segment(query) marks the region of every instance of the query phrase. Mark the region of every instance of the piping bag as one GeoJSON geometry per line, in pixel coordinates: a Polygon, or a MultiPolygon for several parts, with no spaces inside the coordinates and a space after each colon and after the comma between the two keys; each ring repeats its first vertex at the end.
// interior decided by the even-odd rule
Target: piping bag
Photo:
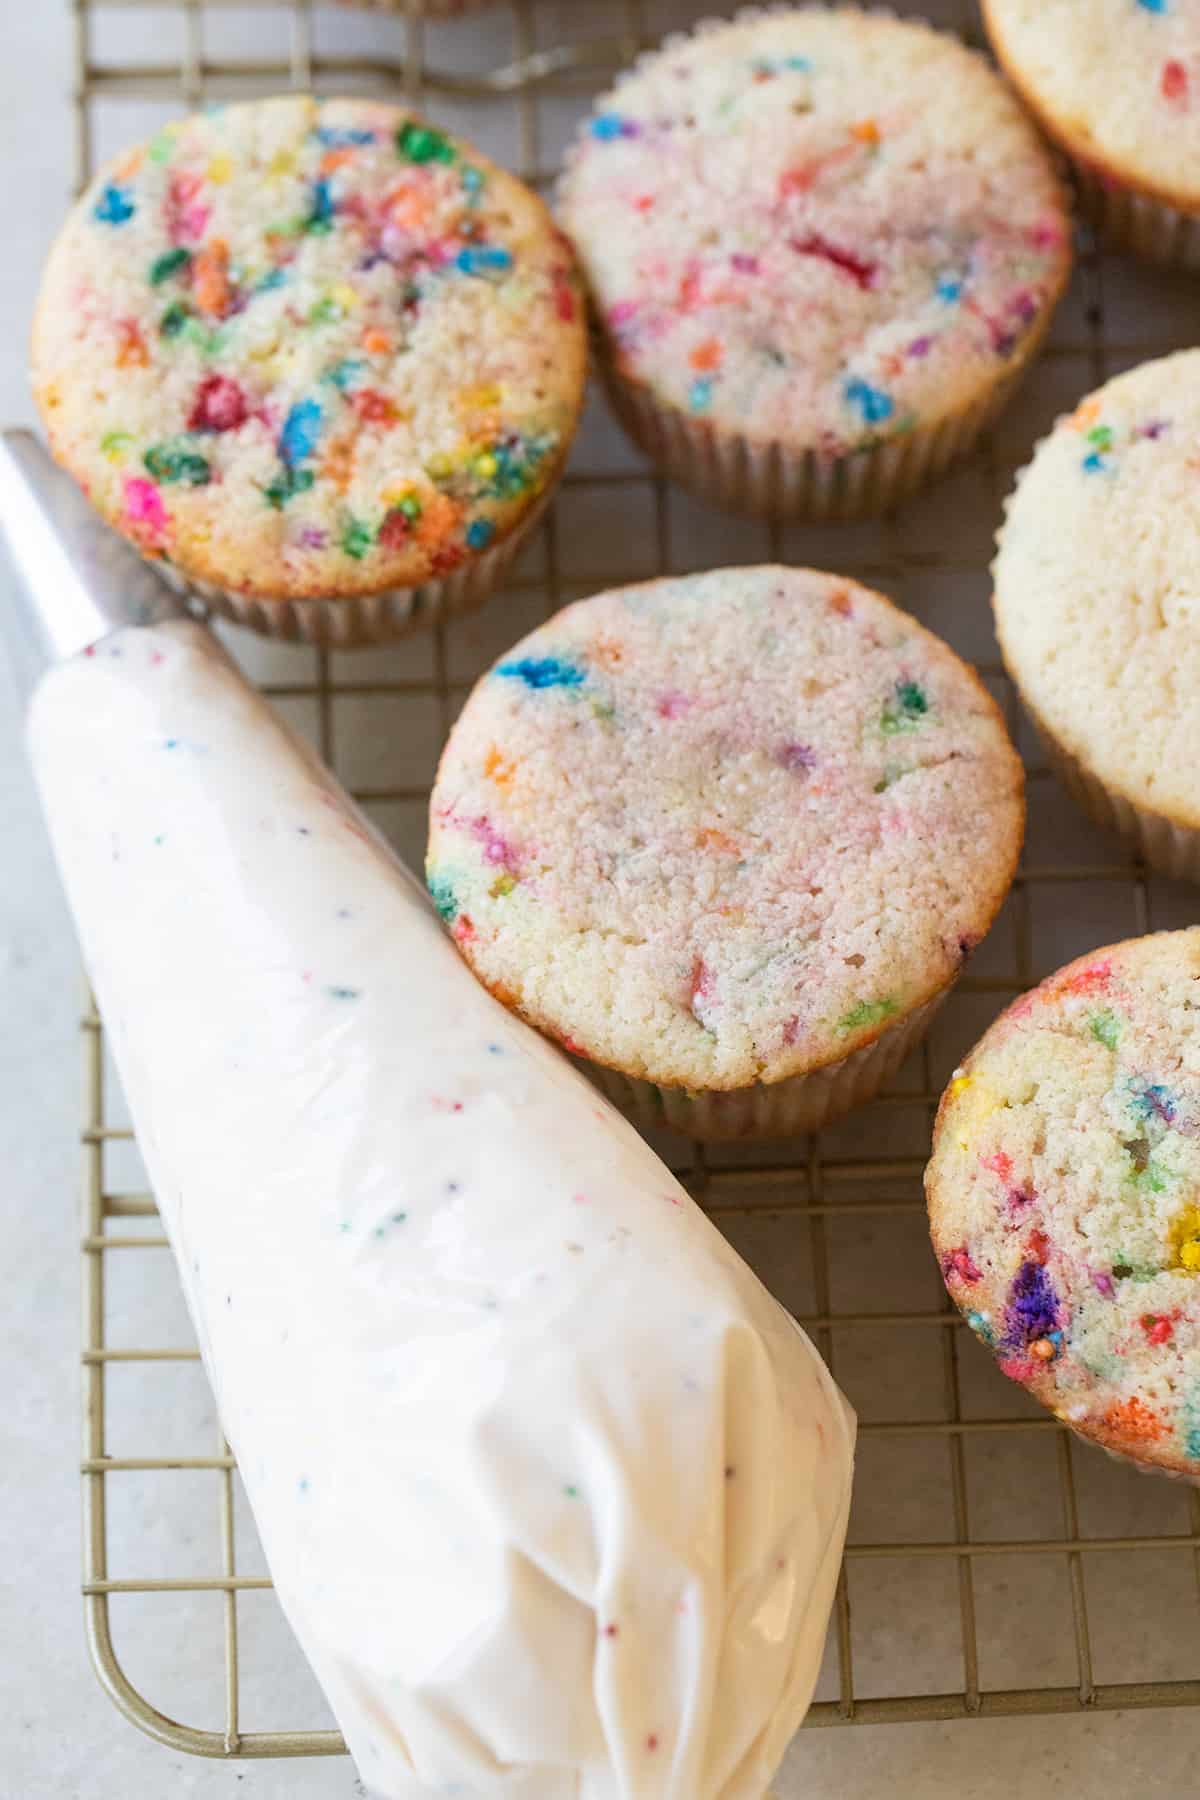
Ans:
{"type": "Polygon", "coordinates": [[[30,751],[55,851],[224,1426],[241,1470],[279,1597],[371,1793],[395,1800],[441,1795],[510,1800],[760,1800],[812,1695],[847,1524],[854,1418],[811,1344],[637,1134],[556,1051],[475,983],[419,887],[315,756],[288,731],[211,635],[101,523],[31,437],[11,433],[0,451],[0,514],[17,566],[38,673],[27,720],[30,751]]]}

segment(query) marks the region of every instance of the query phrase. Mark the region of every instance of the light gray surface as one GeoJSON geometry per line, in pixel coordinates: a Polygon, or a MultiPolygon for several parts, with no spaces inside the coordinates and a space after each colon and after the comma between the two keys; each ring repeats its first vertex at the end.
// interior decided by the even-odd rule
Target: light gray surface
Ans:
{"type": "MultiPolygon", "coordinates": [[[[341,1800],[357,1787],[348,1762],[219,1765],[182,1758],[143,1738],[116,1714],[87,1667],[78,1594],[78,1130],[77,961],[20,751],[14,701],[5,684],[0,694],[0,1101],[3,1112],[2,1210],[6,1256],[0,1282],[0,1376],[3,1380],[0,1603],[0,1795],[13,1800],[152,1800],[167,1795],[291,1800],[341,1800]]],[[[1051,1790],[1170,1800],[1197,1791],[1200,1715],[1160,1713],[860,1730],[802,1735],[779,1783],[780,1800],[898,1796],[902,1800],[1027,1800],[1051,1790]]],[[[0,275],[0,420],[29,419],[23,346],[40,257],[61,209],[68,181],[67,28],[65,0],[26,6],[6,0],[0,71],[0,143],[6,168],[5,249],[0,275]]],[[[131,1659],[151,1682],[185,1694],[212,1672],[212,1636],[201,1617],[174,1605],[140,1621],[131,1659]]],[[[146,1484],[114,1518],[114,1560],[127,1564],[162,1532],[173,1550],[211,1530],[211,1508],[175,1494],[179,1516],[165,1520],[162,1496],[146,1484]]],[[[1092,1624],[1119,1640],[1133,1621],[1149,1640],[1154,1630],[1135,1567],[1127,1583],[1107,1581],[1092,1624]]],[[[945,1612],[932,1604],[926,1618],[915,1589],[878,1637],[880,1657],[895,1656],[905,1641],[926,1648],[945,1612]]],[[[266,1662],[278,1672],[277,1700],[290,1724],[306,1718],[309,1698],[281,1636],[266,1662]]],[[[1029,1680],[1040,1680],[1055,1627],[1068,1631],[1067,1617],[1043,1609],[1029,1626],[1029,1680]]],[[[738,536],[705,518],[703,554],[717,562],[738,555],[738,536]]],[[[138,11],[123,23],[127,41],[162,15],[138,11]]],[[[916,1462],[906,1506],[920,1506],[920,1467],[916,1462]]],[[[131,131],[128,108],[113,125],[117,140],[131,131]]],[[[589,530],[579,499],[579,538],[589,530]]],[[[1170,1565],[1189,1580],[1185,1558],[1170,1565]]]]}

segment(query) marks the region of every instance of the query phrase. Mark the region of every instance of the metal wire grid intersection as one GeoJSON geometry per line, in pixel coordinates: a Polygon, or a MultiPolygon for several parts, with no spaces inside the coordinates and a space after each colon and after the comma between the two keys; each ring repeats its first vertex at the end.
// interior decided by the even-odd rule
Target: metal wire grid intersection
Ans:
{"type": "MultiPolygon", "coordinates": [[[[830,1157],[815,1138],[796,1146],[796,1157],[750,1167],[720,1167],[697,1144],[678,1174],[717,1220],[759,1212],[794,1214],[808,1236],[815,1311],[802,1320],[836,1374],[836,1336],[862,1327],[937,1333],[945,1417],[861,1424],[861,1438],[917,1436],[944,1442],[954,1530],[946,1541],[853,1543],[847,1548],[833,1614],[838,1698],[814,1704],[808,1726],[1200,1704],[1200,1680],[1096,1683],[1084,1559],[1112,1551],[1187,1550],[1200,1587],[1200,1492],[1189,1493],[1189,1529],[1185,1534],[1101,1537],[1081,1535],[1071,1436],[1052,1419],[964,1417],[958,1351],[961,1320],[949,1303],[932,1310],[838,1312],[832,1305],[828,1221],[850,1215],[912,1215],[913,1230],[925,1234],[921,1201],[891,1197],[892,1183],[920,1181],[922,1157],[830,1157]],[[847,1566],[897,1557],[950,1560],[956,1572],[963,1686],[948,1693],[861,1697],[855,1688],[847,1566]],[[977,1559],[1019,1556],[1063,1558],[1068,1571],[1076,1681],[1065,1685],[990,1690],[981,1681],[975,1578],[977,1559]],[[1055,1537],[997,1539],[972,1537],[964,1444],[974,1436],[1045,1433],[1054,1438],[1061,1528],[1055,1537]],[[836,1193],[878,1183],[878,1195],[838,1200],[836,1193]]],[[[119,1708],[142,1729],[177,1749],[210,1756],[274,1757],[339,1754],[346,1748],[338,1731],[323,1729],[242,1730],[238,1596],[271,1585],[266,1577],[238,1573],[232,1455],[223,1439],[210,1456],[111,1456],[106,1453],[106,1371],[113,1364],[195,1362],[198,1350],[110,1346],[105,1331],[105,1264],[109,1254],[165,1250],[152,1195],[108,1191],[104,1146],[132,1135],[110,1120],[100,1019],[89,1001],[82,1023],[84,1068],[83,1413],[84,1593],[89,1646],[101,1681],[119,1708]],[[219,1594],[224,1614],[224,1726],[220,1731],[194,1728],[165,1717],[129,1680],[113,1648],[110,1597],[147,1592],[219,1594]],[[216,1476],[221,1567],[211,1576],[137,1580],[110,1574],[106,1487],[109,1477],[184,1469],[216,1476]],[[112,1221],[142,1219],[145,1232],[113,1231],[112,1221]]],[[[92,22],[99,0],[74,0],[76,165],[80,185],[92,170],[94,104],[105,97],[176,98],[191,106],[224,92],[371,82],[426,104],[441,97],[511,100],[517,111],[521,167],[527,178],[544,187],[536,95],[619,66],[648,41],[643,0],[622,0],[620,34],[564,48],[538,48],[531,0],[511,0],[517,56],[489,74],[472,79],[428,66],[419,16],[394,20],[398,55],[380,59],[316,54],[313,0],[268,0],[288,17],[288,53],[278,61],[225,61],[205,55],[204,12],[236,9],[240,0],[106,0],[110,9],[166,5],[184,15],[184,53],[179,65],[98,63],[92,22]]],[[[443,737],[470,683],[450,678],[446,631],[436,631],[431,679],[337,679],[330,655],[317,652],[315,680],[264,684],[273,697],[315,701],[321,753],[336,767],[335,696],[435,699],[443,737]]],[[[1114,858],[1094,865],[1024,867],[1014,887],[1014,967],[1000,976],[966,976],[959,990],[993,996],[997,1007],[1035,979],[1030,898],[1041,886],[1067,893],[1079,882],[1132,883],[1137,931],[1153,928],[1151,891],[1144,871],[1124,864],[1114,858]]],[[[1110,360],[1138,349],[1105,339],[1102,261],[1090,250],[1084,258],[1086,336],[1044,354],[1086,357],[1093,385],[1106,377],[1110,360]]],[[[630,487],[652,492],[657,574],[671,571],[667,487],[660,477],[639,474],[567,475],[564,487],[607,488],[614,506],[630,487]]],[[[889,522],[880,560],[854,563],[853,573],[878,582],[929,569],[966,575],[979,565],[903,548],[889,522]]],[[[510,583],[510,589],[543,591],[548,614],[560,605],[565,581],[553,508],[543,528],[545,573],[510,583]]],[[[920,1092],[884,1095],[875,1108],[915,1107],[929,1126],[938,1099],[928,1043],[920,1050],[920,1092]]],[[[355,796],[367,806],[425,799],[424,785],[359,786],[355,796]]],[[[981,671],[1000,689],[1015,734],[1017,698],[999,665],[981,671]]],[[[982,453],[996,507],[1006,481],[992,444],[982,453]]],[[[958,0],[957,26],[979,41],[973,0],[958,0]]],[[[781,559],[781,533],[765,526],[764,554],[781,559]]],[[[1032,770],[1031,809],[1048,776],[1032,770]]]]}

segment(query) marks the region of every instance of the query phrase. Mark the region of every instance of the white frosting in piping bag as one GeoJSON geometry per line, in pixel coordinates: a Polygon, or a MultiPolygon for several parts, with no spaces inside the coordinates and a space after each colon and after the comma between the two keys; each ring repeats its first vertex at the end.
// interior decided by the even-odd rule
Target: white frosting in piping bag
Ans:
{"type": "Polygon", "coordinates": [[[238,1457],[279,1595],[372,1792],[399,1800],[434,1794],[546,1800],[759,1800],[812,1694],[850,1499],[853,1418],[811,1345],[636,1134],[561,1057],[476,985],[420,892],[330,776],[250,690],[203,628],[178,622],[122,632],[45,677],[32,705],[31,747],[61,867],[228,1436],[238,1457]]]}

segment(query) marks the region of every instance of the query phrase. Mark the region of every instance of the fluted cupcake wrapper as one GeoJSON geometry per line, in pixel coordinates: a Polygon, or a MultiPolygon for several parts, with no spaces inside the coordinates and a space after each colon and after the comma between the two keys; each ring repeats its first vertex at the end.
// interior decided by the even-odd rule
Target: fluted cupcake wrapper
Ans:
{"type": "Polygon", "coordinates": [[[1187,213],[1153,196],[1133,189],[1081,162],[1071,160],[1081,212],[1107,246],[1157,264],[1192,271],[1200,271],[1200,214],[1187,213]]]}
{"type": "Polygon", "coordinates": [[[306,641],[323,648],[350,649],[393,641],[440,621],[477,610],[497,588],[543,516],[557,482],[555,478],[515,527],[498,544],[478,553],[443,577],[404,588],[389,588],[357,596],[266,598],[246,595],[188,575],[172,564],[156,560],[154,567],[177,592],[198,599],[207,611],[273,639],[295,642],[306,641]]]}
{"type": "Polygon", "coordinates": [[[692,1092],[686,1089],[661,1086],[577,1057],[577,1065],[607,1097],[643,1131],[667,1127],[702,1141],[753,1140],[800,1136],[822,1129],[873,1097],[894,1074],[925,1033],[949,993],[949,987],[886,1029],[879,1037],[832,1064],[773,1083],[760,1083],[734,1090],[692,1092]]]}
{"type": "Polygon", "coordinates": [[[1022,695],[1022,700],[1034,724],[1048,761],[1078,805],[1094,822],[1117,834],[1152,868],[1171,877],[1200,883],[1200,831],[1138,806],[1107,786],[1053,735],[1022,695]]]}
{"type": "Polygon", "coordinates": [[[968,453],[1005,405],[1043,339],[1053,309],[1048,307],[1041,323],[1030,334],[1017,358],[986,392],[942,420],[840,456],[794,449],[780,441],[759,442],[655,400],[648,387],[624,379],[601,344],[594,358],[616,417],[637,445],[673,480],[724,508],[760,517],[815,522],[859,519],[887,512],[968,453]]]}

